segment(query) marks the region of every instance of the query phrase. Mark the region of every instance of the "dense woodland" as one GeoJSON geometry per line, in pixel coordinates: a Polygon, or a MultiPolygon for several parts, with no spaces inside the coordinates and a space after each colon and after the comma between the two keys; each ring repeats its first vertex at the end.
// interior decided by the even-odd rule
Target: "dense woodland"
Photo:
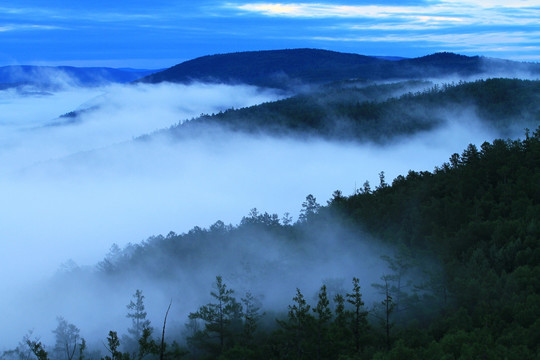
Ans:
{"type": "Polygon", "coordinates": [[[513,134],[515,125],[534,128],[540,119],[540,104],[537,100],[540,89],[540,81],[497,78],[445,85],[431,85],[426,81],[411,81],[374,85],[351,81],[328,84],[314,90],[282,100],[241,109],[233,109],[183,122],[157,134],[165,134],[180,138],[209,133],[218,126],[231,130],[257,134],[286,135],[305,138],[316,137],[339,140],[384,142],[400,137],[425,132],[444,125],[449,121],[456,123],[461,119],[468,122],[474,120],[502,134],[513,134]]]}
{"type": "Polygon", "coordinates": [[[182,334],[167,333],[166,320],[161,324],[149,324],[144,305],[144,289],[137,290],[128,304],[127,314],[132,320],[132,327],[123,335],[113,329],[102,337],[107,353],[88,349],[76,326],[60,317],[55,331],[56,344],[45,344],[28,334],[17,349],[3,353],[3,359],[79,359],[102,358],[107,360],[134,359],[406,359],[537,359],[540,353],[540,127],[531,133],[527,130],[523,140],[497,140],[477,146],[471,145],[432,172],[410,172],[388,183],[381,171],[379,184],[373,187],[368,183],[348,197],[336,190],[326,205],[320,205],[313,196],[307,195],[298,221],[292,222],[291,217],[253,211],[236,226],[226,225],[219,221],[205,230],[197,227],[187,233],[153,237],[146,242],[123,250],[101,262],[96,271],[103,277],[112,277],[141,268],[157,277],[171,270],[156,265],[156,255],[170,257],[187,266],[194,266],[201,255],[196,253],[203,243],[215,244],[217,251],[236,241],[246,241],[264,237],[294,245],[298,248],[309,248],[312,234],[343,226],[354,230],[359,234],[369,234],[372,241],[391,246],[395,251],[382,257],[388,266],[376,283],[361,284],[357,277],[348,280],[344,292],[336,292],[330,284],[323,284],[317,294],[304,294],[300,283],[287,307],[269,313],[255,293],[236,293],[218,273],[213,284],[208,284],[211,301],[193,309],[186,320],[186,331],[182,334]],[[379,298],[374,305],[363,302],[363,291],[368,288],[376,290],[379,298]]]}

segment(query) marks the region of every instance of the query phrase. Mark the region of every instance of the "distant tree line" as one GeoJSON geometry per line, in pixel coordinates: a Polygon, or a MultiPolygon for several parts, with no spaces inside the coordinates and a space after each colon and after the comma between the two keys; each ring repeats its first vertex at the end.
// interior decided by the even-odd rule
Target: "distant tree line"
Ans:
{"type": "Polygon", "coordinates": [[[447,119],[464,119],[468,123],[478,120],[481,124],[508,136],[515,128],[536,127],[540,118],[540,105],[537,100],[540,90],[540,81],[497,78],[477,81],[428,86],[425,81],[409,81],[390,84],[367,86],[361,82],[342,82],[328,85],[282,100],[240,109],[233,109],[185,121],[159,133],[181,138],[204,134],[208,135],[208,128],[221,128],[253,134],[264,134],[278,136],[292,136],[304,138],[315,137],[340,140],[386,142],[394,138],[428,131],[446,124],[447,119]]]}

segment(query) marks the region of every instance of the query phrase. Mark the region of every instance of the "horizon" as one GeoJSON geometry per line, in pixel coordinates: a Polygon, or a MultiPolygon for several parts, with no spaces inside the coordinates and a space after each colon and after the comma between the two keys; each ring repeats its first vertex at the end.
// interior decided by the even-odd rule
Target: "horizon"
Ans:
{"type": "MultiPolygon", "coordinates": [[[[115,66],[113,61],[109,66],[107,62],[99,61],[98,64],[92,62],[78,61],[70,61],[58,63],[35,62],[35,63],[20,64],[0,65],[0,68],[7,67],[29,66],[44,67],[62,67],[85,68],[106,68],[131,71],[162,71],[188,61],[190,61],[209,56],[224,55],[251,52],[279,51],[286,50],[300,50],[305,49],[329,51],[339,53],[348,53],[333,50],[317,48],[283,48],[285,49],[261,50],[252,50],[224,53],[207,54],[188,59],[184,59],[176,63],[155,68],[143,67],[115,66]]],[[[540,63],[540,61],[513,60],[508,58],[498,58],[482,55],[466,55],[449,51],[440,51],[413,57],[407,57],[391,55],[368,55],[360,53],[354,53],[350,52],[347,54],[352,54],[384,59],[390,61],[398,61],[425,57],[437,54],[446,53],[470,57],[480,57],[489,58],[512,61],[526,63],[540,63]]]]}
{"type": "Polygon", "coordinates": [[[113,3],[83,0],[72,6],[58,0],[48,2],[46,8],[38,0],[21,0],[16,5],[0,6],[0,39],[4,46],[0,53],[0,66],[15,65],[27,65],[161,69],[202,56],[246,51],[303,48],[312,48],[371,56],[392,56],[413,58],[446,51],[469,56],[475,55],[519,61],[540,62],[540,25],[536,22],[540,14],[540,2],[536,0],[523,0],[510,5],[497,0],[480,3],[472,1],[457,2],[450,0],[409,0],[404,2],[358,1],[343,0],[339,3],[317,2],[229,2],[205,0],[192,5],[163,0],[154,1],[151,5],[141,0],[113,3]]]}

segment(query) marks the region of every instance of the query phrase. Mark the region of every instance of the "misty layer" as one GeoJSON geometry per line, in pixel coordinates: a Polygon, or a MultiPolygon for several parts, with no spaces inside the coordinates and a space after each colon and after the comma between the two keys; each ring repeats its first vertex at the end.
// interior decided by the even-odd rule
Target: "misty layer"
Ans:
{"type": "Polygon", "coordinates": [[[152,70],[118,69],[100,67],[86,68],[63,66],[54,67],[48,66],[36,66],[24,65],[22,66],[8,66],[0,67],[0,89],[14,89],[20,93],[26,95],[37,92],[44,92],[57,91],[68,88],[92,87],[105,86],[111,83],[127,83],[156,72],[152,70]]]}
{"type": "Polygon", "coordinates": [[[69,264],[51,280],[22,293],[24,298],[33,299],[38,293],[42,294],[38,303],[19,300],[18,311],[9,315],[9,321],[24,317],[18,326],[22,330],[35,329],[35,335],[50,342],[51,338],[47,329],[54,325],[54,320],[58,314],[78,325],[84,332],[87,339],[98,342],[109,330],[116,329],[122,334],[129,325],[123,310],[134,289],[142,289],[146,295],[148,318],[157,325],[169,300],[173,300],[169,323],[172,332],[180,337],[189,312],[195,311],[198,306],[209,301],[209,290],[216,276],[221,274],[229,286],[241,297],[248,291],[258,298],[266,312],[281,312],[294,293],[297,287],[301,287],[307,296],[312,297],[324,281],[332,293],[343,292],[353,277],[359,277],[365,289],[364,297],[368,302],[376,301],[375,291],[369,287],[389,268],[380,258],[380,254],[391,254],[390,250],[369,240],[369,236],[360,231],[351,231],[329,220],[324,226],[315,229],[305,226],[282,225],[282,220],[276,216],[252,210],[236,228],[219,221],[205,229],[196,227],[180,236],[170,232],[166,237],[160,236],[152,237],[139,244],[129,244],[122,249],[114,245],[107,256],[94,267],[79,267],[75,264],[69,264]]]}
{"type": "Polygon", "coordinates": [[[55,93],[27,96],[8,90],[0,92],[3,110],[0,120],[1,137],[0,150],[0,159],[4,165],[1,171],[6,174],[37,163],[65,157],[78,152],[89,151],[128,141],[142,134],[175,124],[182,120],[210,112],[217,112],[233,107],[243,107],[279,98],[279,95],[274,92],[246,86],[239,86],[195,84],[191,86],[177,85],[163,83],[158,85],[111,85],[100,88],[71,88],[55,93]],[[63,114],[70,113],[75,109],[80,109],[80,114],[76,120],[58,117],[63,114]]]}
{"type": "Polygon", "coordinates": [[[497,78],[455,84],[431,85],[426,81],[413,81],[398,83],[366,86],[352,81],[327,85],[317,90],[279,101],[237,110],[230,110],[211,116],[204,116],[189,122],[185,122],[160,133],[170,135],[180,139],[196,136],[205,130],[199,127],[211,125],[251,134],[270,134],[276,136],[289,136],[305,138],[314,137],[337,140],[384,143],[419,133],[425,133],[447,124],[466,123],[473,118],[502,136],[514,136],[527,127],[534,128],[537,123],[540,107],[537,100],[540,92],[540,81],[497,78]]]}
{"type": "MultiPolygon", "coordinates": [[[[2,280],[9,288],[25,284],[39,276],[45,277],[70,258],[79,264],[92,264],[98,261],[114,242],[124,246],[129,242],[136,243],[150,234],[187,231],[196,224],[207,226],[220,218],[225,224],[236,223],[250,208],[257,207],[281,216],[287,211],[297,218],[300,205],[308,192],[324,200],[337,188],[352,194],[367,180],[377,184],[377,173],[384,171],[388,180],[412,170],[430,170],[471,142],[480,143],[497,135],[476,124],[474,115],[464,126],[454,123],[423,136],[412,136],[390,146],[334,142],[325,140],[262,136],[252,137],[213,126],[205,127],[198,137],[177,141],[159,136],[147,141],[124,142],[135,135],[174,123],[202,112],[210,113],[251,101],[261,102],[276,95],[248,87],[234,87],[222,85],[204,85],[191,87],[161,84],[154,86],[121,87],[102,95],[91,93],[94,98],[83,103],[81,109],[97,107],[95,111],[84,113],[78,123],[64,126],[46,127],[52,117],[43,118],[28,101],[25,106],[28,110],[27,123],[13,125],[6,121],[2,124],[10,136],[1,153],[7,172],[0,184],[5,191],[5,205],[0,210],[3,219],[2,238],[18,240],[5,242],[2,254],[2,266],[18,273],[18,278],[6,277],[2,280]]],[[[54,95],[52,104],[41,108],[42,113],[54,113],[54,102],[60,98],[54,95]]],[[[391,85],[380,96],[407,89],[400,85],[396,88],[391,85]]],[[[58,114],[67,112],[71,102],[82,101],[74,96],[58,114]]],[[[217,274],[208,274],[207,282],[217,274]]]]}
{"type": "MultiPolygon", "coordinates": [[[[471,346],[491,341],[494,347],[469,350],[477,355],[488,351],[490,357],[519,350],[527,358],[537,350],[536,331],[539,321],[526,315],[538,311],[537,293],[538,273],[538,159],[540,148],[540,127],[532,133],[526,132],[524,140],[497,140],[477,146],[471,144],[432,171],[410,171],[389,183],[381,171],[378,183],[365,183],[351,197],[335,191],[326,206],[321,206],[313,195],[306,196],[296,223],[287,214],[282,217],[253,209],[234,227],[219,220],[207,228],[196,227],[179,235],[171,232],[164,236],[154,236],[137,245],[113,246],[107,256],[93,268],[83,268],[71,263],[50,282],[43,282],[25,296],[55,288],[26,310],[36,324],[47,309],[55,308],[83,329],[88,340],[108,330],[90,330],[100,321],[93,318],[87,327],[84,309],[100,312],[104,328],[111,325],[122,335],[130,322],[122,319],[127,311],[115,314],[112,308],[123,308],[136,288],[145,288],[148,319],[157,327],[164,312],[172,298],[177,310],[170,313],[167,342],[188,340],[189,358],[196,358],[203,354],[223,354],[234,349],[264,354],[273,349],[275,358],[283,358],[299,343],[310,354],[318,353],[321,340],[332,347],[331,335],[340,330],[338,339],[343,340],[333,354],[360,355],[367,358],[386,353],[419,352],[423,358],[438,358],[456,340],[471,346]],[[257,317],[258,335],[247,343],[243,342],[241,332],[228,323],[227,342],[218,347],[219,341],[197,341],[197,336],[220,335],[220,329],[204,327],[210,320],[201,315],[203,305],[216,300],[222,279],[239,299],[249,290],[268,317],[257,317]],[[351,318],[356,305],[357,314],[363,313],[361,337],[357,337],[351,318]],[[296,338],[299,327],[305,336],[296,338]]],[[[233,300],[221,298],[229,305],[233,300]]]]}
{"type": "MultiPolygon", "coordinates": [[[[426,83],[403,83],[371,88],[348,83],[274,103],[282,94],[246,86],[149,84],[111,88],[82,100],[75,96],[58,111],[46,99],[59,100],[58,94],[40,95],[24,99],[28,115],[15,122],[16,111],[7,110],[0,123],[3,131],[0,157],[4,165],[0,187],[5,190],[4,205],[0,209],[2,238],[6,239],[1,256],[3,284],[26,299],[35,299],[37,288],[41,305],[6,296],[3,307],[11,307],[12,343],[33,327],[45,340],[59,315],[78,325],[92,339],[98,342],[113,328],[121,332],[126,328],[125,305],[136,288],[145,290],[152,321],[158,324],[170,299],[175,298],[171,326],[181,333],[187,314],[208,301],[208,287],[219,274],[240,294],[248,290],[261,297],[268,309],[284,309],[298,286],[311,298],[323,282],[349,285],[352,276],[360,277],[367,301],[381,301],[370,285],[389,269],[379,255],[395,255],[395,247],[370,245],[391,238],[389,222],[365,235],[369,220],[360,227],[341,224],[334,216],[309,229],[289,228],[280,217],[288,211],[296,220],[302,214],[300,205],[308,192],[324,200],[337,188],[354,195],[346,203],[351,223],[378,203],[357,207],[358,192],[372,193],[365,179],[385,193],[384,175],[389,183],[412,170],[422,173],[441,165],[453,152],[459,152],[470,143],[478,144],[529,125],[537,119],[537,82],[499,79],[421,91],[426,83]],[[255,206],[278,216],[279,224],[259,232],[240,218],[255,206]],[[169,132],[130,141],[133,137],[175,124],[169,132]],[[58,122],[58,116],[78,107],[77,121],[58,122]],[[68,258],[67,271],[55,277],[52,284],[45,279],[68,258]],[[97,263],[113,242],[119,244],[96,269],[87,265],[97,263]],[[338,141],[348,136],[357,135],[368,142],[338,141]],[[40,111],[33,111],[32,99],[42,101],[40,111]],[[270,103],[237,111],[229,110],[266,102],[270,103]],[[135,245],[150,234],[165,234],[135,245]],[[100,322],[85,315],[101,313],[100,322]],[[190,231],[195,224],[209,228],[190,231]],[[225,225],[241,222],[238,228],[225,225]],[[202,113],[218,115],[196,117],[202,113]]],[[[392,212],[395,221],[418,214],[406,206],[392,212]]],[[[376,207],[376,218],[386,219],[384,208],[376,207]]],[[[415,227],[409,224],[400,234],[414,234],[415,227]]],[[[453,167],[469,164],[457,158],[453,167]]],[[[6,102],[15,105],[20,99],[13,97],[6,102]]],[[[412,196],[410,205],[419,200],[412,196]]]]}

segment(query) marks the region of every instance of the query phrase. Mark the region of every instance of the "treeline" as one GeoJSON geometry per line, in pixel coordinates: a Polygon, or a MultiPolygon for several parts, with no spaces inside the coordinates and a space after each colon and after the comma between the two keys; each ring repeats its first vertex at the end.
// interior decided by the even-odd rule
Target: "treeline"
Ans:
{"type": "Polygon", "coordinates": [[[535,127],[540,118],[540,106],[536,100],[540,92],[540,81],[499,78],[447,85],[435,85],[425,90],[428,82],[418,81],[381,85],[362,86],[358,83],[344,82],[324,86],[312,92],[307,92],[287,99],[236,110],[232,109],[217,114],[207,115],[181,123],[163,132],[178,137],[189,137],[199,132],[203,133],[216,126],[232,130],[255,134],[288,135],[303,137],[320,137],[330,139],[384,142],[396,137],[427,131],[445,124],[448,119],[463,118],[469,121],[478,119],[485,125],[503,134],[509,134],[516,128],[535,127]]]}
{"type": "MultiPolygon", "coordinates": [[[[263,237],[289,244],[288,249],[310,249],[313,234],[341,226],[358,229],[358,234],[369,234],[373,242],[385,244],[396,250],[384,257],[387,266],[374,283],[362,283],[355,277],[345,291],[324,283],[313,300],[302,292],[301,282],[288,307],[269,311],[255,293],[236,294],[219,275],[210,294],[210,302],[193,310],[187,320],[186,333],[164,336],[166,322],[151,331],[146,319],[141,292],[136,292],[130,313],[133,321],[130,348],[122,348],[127,342],[112,329],[106,341],[110,359],[175,358],[198,359],[371,359],[536,359],[540,355],[540,126],[533,133],[527,131],[523,140],[496,140],[478,147],[471,145],[432,172],[410,172],[405,176],[399,176],[389,184],[381,171],[379,184],[373,187],[367,182],[350,197],[336,191],[324,207],[312,196],[307,196],[300,217],[295,223],[287,214],[280,219],[277,215],[253,211],[236,226],[218,222],[207,229],[195,228],[188,233],[154,237],[146,243],[116,250],[99,265],[101,276],[114,276],[137,268],[157,278],[175,269],[160,267],[167,255],[183,266],[197,268],[197,261],[208,254],[196,253],[211,243],[215,254],[219,254],[238,238],[258,244],[263,237]],[[367,289],[375,289],[377,296],[376,304],[364,304],[363,297],[367,289]]],[[[29,336],[19,351],[3,354],[20,360],[22,351],[44,360],[51,350],[29,336]]],[[[85,343],[78,337],[68,359],[73,360],[85,343]]],[[[82,351],[80,357],[92,358],[82,351]]],[[[215,255],[211,261],[220,261],[219,256],[215,255]]]]}
{"type": "MultiPolygon", "coordinates": [[[[164,323],[155,329],[148,320],[142,291],[137,289],[127,307],[127,317],[131,319],[131,326],[125,335],[111,329],[103,342],[105,353],[95,348],[89,348],[78,327],[61,317],[57,318],[58,324],[55,330],[55,344],[48,347],[30,333],[26,335],[16,349],[4,353],[2,359],[31,359],[32,355],[40,360],[77,360],[90,359],[113,360],[172,359],[258,359],[266,357],[273,359],[352,359],[382,356],[391,349],[398,335],[394,331],[394,326],[404,324],[403,318],[411,318],[412,307],[420,305],[418,294],[411,296],[405,292],[405,273],[411,265],[409,257],[401,253],[395,257],[385,259],[390,263],[391,272],[381,277],[381,282],[370,285],[377,289],[382,301],[372,307],[365,306],[359,279],[354,277],[349,291],[341,293],[323,284],[312,302],[298,287],[286,310],[265,314],[261,299],[249,292],[239,297],[234,290],[228,287],[221,276],[217,276],[210,292],[210,302],[189,313],[182,338],[177,334],[172,335],[178,340],[166,341],[167,321],[172,301],[165,313],[164,323]],[[408,311],[406,315],[399,314],[404,310],[408,311]]],[[[427,291],[420,289],[425,296],[427,291]]]]}
{"type": "MultiPolygon", "coordinates": [[[[384,173],[380,173],[380,183],[372,189],[368,182],[353,195],[347,197],[336,191],[327,206],[319,206],[308,199],[304,205],[302,220],[292,226],[280,224],[277,215],[252,218],[253,224],[300,243],[299,229],[307,227],[320,231],[327,226],[335,226],[335,218],[344,225],[359,227],[379,241],[407,249],[414,254],[427,254],[441,265],[442,271],[435,271],[425,278],[431,291],[425,293],[425,313],[431,316],[417,317],[421,323],[412,323],[396,328],[391,350],[382,357],[402,352],[409,358],[441,358],[446,355],[455,357],[525,359],[539,357],[540,331],[540,181],[540,127],[532,133],[527,132],[524,140],[496,140],[491,143],[485,142],[479,148],[472,144],[460,154],[453,154],[450,159],[432,172],[410,172],[405,176],[399,176],[388,185],[385,180],[384,173]]],[[[233,231],[240,231],[245,224],[241,224],[233,231]]]]}

